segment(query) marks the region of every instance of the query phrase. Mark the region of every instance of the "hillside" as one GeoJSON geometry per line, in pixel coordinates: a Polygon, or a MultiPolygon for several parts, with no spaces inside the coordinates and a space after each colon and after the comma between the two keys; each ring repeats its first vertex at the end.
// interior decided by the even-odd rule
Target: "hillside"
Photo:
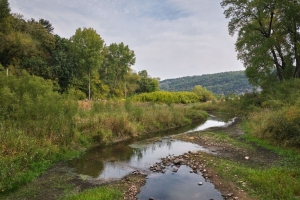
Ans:
{"type": "Polygon", "coordinates": [[[211,91],[216,94],[229,94],[234,93],[238,94],[247,92],[252,91],[253,86],[249,84],[249,83],[243,71],[234,71],[232,72],[224,72],[220,73],[203,75],[199,76],[190,76],[172,79],[167,79],[160,82],[160,89],[168,91],[191,91],[196,85],[200,85],[211,91]]]}

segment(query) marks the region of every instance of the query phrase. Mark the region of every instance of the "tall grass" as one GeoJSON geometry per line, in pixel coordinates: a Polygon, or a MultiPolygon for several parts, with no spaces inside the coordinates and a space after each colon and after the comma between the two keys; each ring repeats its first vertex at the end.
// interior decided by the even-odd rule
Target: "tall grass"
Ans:
{"type": "Polygon", "coordinates": [[[194,109],[188,106],[169,106],[164,104],[142,103],[132,103],[131,100],[123,102],[110,101],[106,102],[94,102],[91,110],[87,111],[82,110],[77,117],[77,128],[84,134],[97,140],[97,142],[104,143],[109,143],[111,139],[123,137],[133,137],[145,134],[146,133],[153,132],[189,124],[195,120],[205,120],[208,115],[203,111],[194,109]],[[87,114],[89,117],[87,120],[87,114]]]}

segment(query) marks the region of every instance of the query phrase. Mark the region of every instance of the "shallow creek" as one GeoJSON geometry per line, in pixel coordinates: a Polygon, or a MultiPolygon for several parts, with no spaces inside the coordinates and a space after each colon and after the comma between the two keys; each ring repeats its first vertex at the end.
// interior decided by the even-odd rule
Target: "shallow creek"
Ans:
{"type": "Polygon", "coordinates": [[[226,126],[232,123],[234,119],[225,122],[213,116],[211,116],[204,124],[195,124],[191,126],[162,133],[157,133],[155,137],[150,138],[137,141],[132,141],[121,143],[111,147],[101,148],[96,148],[89,151],[83,156],[70,162],[69,166],[73,168],[75,172],[88,179],[105,182],[121,178],[133,172],[140,172],[148,175],[146,182],[138,196],[138,199],[149,199],[150,197],[157,200],[162,199],[166,200],[170,199],[174,200],[179,199],[223,199],[220,192],[215,189],[213,184],[204,179],[200,171],[196,173],[190,173],[192,169],[185,165],[181,165],[175,173],[173,166],[169,166],[161,173],[150,171],[150,167],[156,163],[161,162],[161,158],[181,155],[190,151],[199,151],[210,152],[201,146],[195,144],[173,139],[171,135],[184,134],[196,131],[200,131],[212,127],[226,126]]]}

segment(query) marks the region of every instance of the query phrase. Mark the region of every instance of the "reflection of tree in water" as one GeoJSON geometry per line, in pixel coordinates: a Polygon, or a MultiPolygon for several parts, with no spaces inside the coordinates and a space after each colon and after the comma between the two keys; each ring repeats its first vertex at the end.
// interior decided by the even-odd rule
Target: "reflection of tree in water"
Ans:
{"type": "Polygon", "coordinates": [[[136,157],[137,155],[137,160],[140,161],[143,157],[143,153],[142,149],[134,149],[135,153],[136,157]]]}
{"type": "Polygon", "coordinates": [[[172,141],[171,140],[167,140],[166,144],[167,144],[168,149],[170,150],[172,146],[172,141]]]}
{"type": "Polygon", "coordinates": [[[87,152],[82,156],[81,157],[70,162],[70,166],[74,168],[75,168],[75,172],[81,174],[88,175],[94,178],[98,177],[102,172],[104,170],[104,166],[105,162],[112,161],[110,162],[117,161],[129,161],[134,154],[135,153],[133,149],[125,145],[115,145],[117,146],[113,146],[104,148],[95,148],[87,152]]]}

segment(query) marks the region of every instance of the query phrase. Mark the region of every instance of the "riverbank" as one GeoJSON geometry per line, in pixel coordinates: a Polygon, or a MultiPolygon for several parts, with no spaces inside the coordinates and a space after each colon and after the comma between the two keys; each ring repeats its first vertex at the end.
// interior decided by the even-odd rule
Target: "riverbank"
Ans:
{"type": "MultiPolygon", "coordinates": [[[[79,109],[74,115],[71,124],[61,124],[62,129],[66,128],[72,132],[68,135],[61,134],[55,138],[46,138],[49,134],[38,137],[32,133],[29,135],[20,131],[18,137],[11,137],[14,135],[9,134],[1,141],[4,145],[1,146],[2,150],[0,166],[2,175],[0,185],[1,190],[0,198],[21,186],[26,184],[39,177],[48,168],[57,162],[70,159],[80,155],[84,151],[96,145],[100,146],[110,145],[125,139],[150,135],[154,132],[183,126],[191,123],[194,121],[204,121],[208,115],[204,112],[185,105],[171,105],[143,103],[134,104],[128,101],[124,102],[96,102],[93,106],[88,109],[79,109]]],[[[69,174],[72,177],[65,177],[63,181],[73,179],[73,175],[69,174]]],[[[31,190],[27,190],[30,195],[36,196],[35,192],[30,193],[31,190]]]]}
{"type": "MultiPolygon", "coordinates": [[[[202,131],[178,135],[172,138],[193,143],[203,146],[208,152],[201,152],[194,153],[190,152],[173,158],[170,162],[175,165],[176,158],[181,159],[183,164],[189,166],[191,170],[195,169],[194,163],[200,164],[201,168],[197,169],[208,181],[213,183],[226,199],[241,199],[245,200],[264,199],[299,199],[299,168],[297,167],[299,162],[299,152],[269,145],[253,138],[246,132],[245,123],[237,118],[234,123],[229,126],[224,127],[212,128],[202,131]]],[[[125,199],[137,199],[136,196],[147,179],[143,176],[139,174],[133,174],[116,182],[108,183],[106,187],[112,188],[123,193],[125,199]],[[135,188],[129,197],[125,195],[129,188],[135,188]],[[120,187],[123,185],[128,185],[125,187],[120,187]]],[[[165,161],[162,159],[161,163],[154,164],[160,166],[165,161]]]]}
{"type": "MultiPolygon", "coordinates": [[[[192,172],[196,162],[201,166],[196,172],[202,174],[206,181],[212,182],[217,190],[221,192],[223,196],[229,199],[244,199],[248,200],[257,199],[297,199],[299,186],[299,172],[298,165],[299,153],[264,144],[257,140],[256,141],[244,130],[247,130],[245,123],[235,117],[233,124],[226,126],[207,129],[203,131],[193,132],[172,136],[170,140],[179,140],[200,145],[207,150],[204,152],[200,151],[196,153],[187,152],[174,158],[185,159],[178,167],[181,165],[189,166],[192,172]]],[[[67,167],[63,163],[55,166],[46,173],[27,186],[21,188],[18,192],[6,197],[6,199],[22,199],[26,198],[35,199],[77,199],[90,197],[96,195],[100,191],[105,191],[114,197],[106,199],[135,199],[147,180],[148,172],[132,170],[132,174],[119,180],[110,180],[102,181],[79,175],[74,171],[67,167]]],[[[160,140],[156,138],[152,141],[160,140]]],[[[89,160],[93,158],[86,157],[89,160]]]]}

